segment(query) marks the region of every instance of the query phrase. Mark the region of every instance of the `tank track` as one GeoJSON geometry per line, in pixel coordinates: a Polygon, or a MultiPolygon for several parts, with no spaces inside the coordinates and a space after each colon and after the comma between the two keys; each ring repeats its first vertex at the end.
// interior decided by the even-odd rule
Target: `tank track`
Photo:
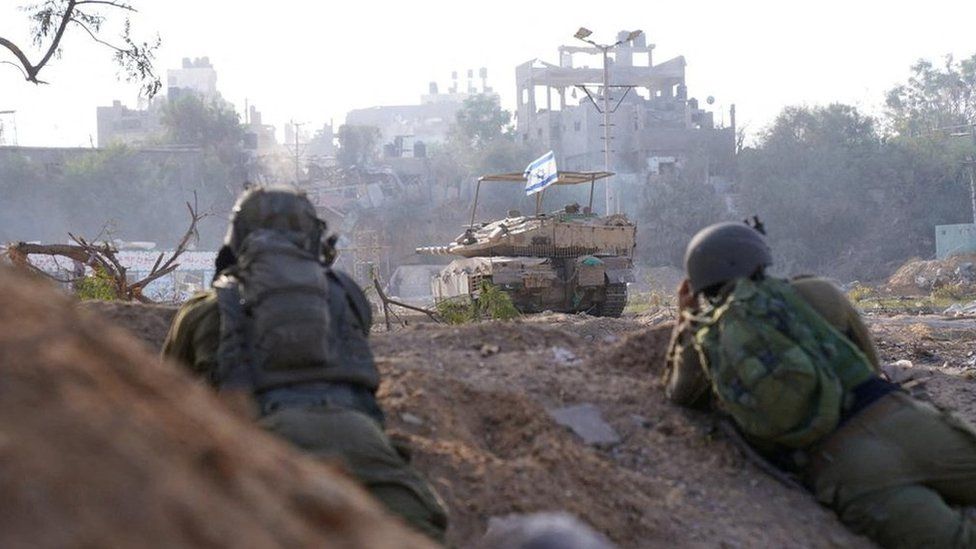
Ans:
{"type": "Polygon", "coordinates": [[[617,318],[621,316],[627,304],[627,287],[626,283],[614,283],[606,285],[605,294],[605,300],[598,305],[595,311],[596,316],[617,318]]]}

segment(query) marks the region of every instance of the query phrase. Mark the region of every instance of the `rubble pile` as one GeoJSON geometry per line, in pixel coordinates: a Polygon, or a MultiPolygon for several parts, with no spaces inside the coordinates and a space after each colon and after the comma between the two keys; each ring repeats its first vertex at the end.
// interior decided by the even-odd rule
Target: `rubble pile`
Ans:
{"type": "MultiPolygon", "coordinates": [[[[3,503],[0,518],[0,547],[191,547],[425,547],[430,546],[386,514],[336,468],[299,454],[230,412],[205,388],[171,365],[160,362],[127,334],[77,307],[49,285],[0,268],[0,400],[0,492],[3,503]]],[[[151,308],[113,308],[135,314],[140,310],[151,316],[151,308]]]]}
{"type": "Polygon", "coordinates": [[[915,259],[904,264],[890,277],[884,287],[887,294],[894,295],[926,295],[937,289],[944,287],[953,287],[962,292],[976,292],[976,255],[961,255],[947,258],[943,260],[925,260],[915,259]]]}

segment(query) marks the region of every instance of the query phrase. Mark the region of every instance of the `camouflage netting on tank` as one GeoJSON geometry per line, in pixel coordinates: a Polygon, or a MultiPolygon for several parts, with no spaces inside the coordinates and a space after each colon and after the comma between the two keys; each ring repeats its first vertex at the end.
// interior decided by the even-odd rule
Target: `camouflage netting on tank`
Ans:
{"type": "Polygon", "coordinates": [[[73,306],[72,302],[48,285],[0,268],[0,408],[0,547],[192,547],[425,547],[429,545],[389,517],[352,482],[333,467],[303,456],[232,414],[203,387],[171,365],[161,363],[128,335],[73,306]]]}

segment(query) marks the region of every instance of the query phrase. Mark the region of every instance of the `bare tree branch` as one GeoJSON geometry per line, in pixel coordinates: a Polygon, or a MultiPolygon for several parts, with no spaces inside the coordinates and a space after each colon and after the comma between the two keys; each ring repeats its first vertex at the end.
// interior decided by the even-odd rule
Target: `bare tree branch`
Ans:
{"type": "Polygon", "coordinates": [[[116,9],[136,13],[136,9],[129,3],[115,0],[64,0],[65,5],[50,0],[32,9],[32,18],[36,25],[33,31],[33,42],[40,47],[50,35],[51,39],[42,58],[36,63],[32,63],[21,47],[7,39],[0,36],[0,46],[10,51],[20,64],[9,61],[1,61],[19,68],[26,81],[36,84],[46,84],[37,75],[60,50],[62,40],[70,22],[82,27],[93,41],[113,50],[116,62],[128,81],[136,81],[142,84],[141,92],[151,98],[160,90],[161,83],[153,68],[154,54],[160,43],[158,36],[154,42],[137,43],[131,38],[129,20],[125,20],[122,39],[127,47],[119,47],[97,36],[106,17],[97,13],[83,12],[77,7],[89,4],[94,9],[101,7],[116,9]],[[58,21],[55,31],[54,21],[58,21]]]}
{"type": "Polygon", "coordinates": [[[129,4],[105,0],[79,0],[74,4],[79,5],[91,4],[106,5],[133,12],[139,12],[134,7],[129,4]]]}

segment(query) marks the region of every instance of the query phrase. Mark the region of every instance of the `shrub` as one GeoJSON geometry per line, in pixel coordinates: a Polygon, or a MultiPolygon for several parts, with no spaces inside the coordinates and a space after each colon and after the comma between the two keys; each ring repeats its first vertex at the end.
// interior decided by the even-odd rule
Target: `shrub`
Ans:
{"type": "Polygon", "coordinates": [[[79,299],[111,301],[118,299],[118,297],[114,283],[111,277],[101,268],[96,268],[93,274],[85,277],[75,283],[75,294],[79,299]]]}

